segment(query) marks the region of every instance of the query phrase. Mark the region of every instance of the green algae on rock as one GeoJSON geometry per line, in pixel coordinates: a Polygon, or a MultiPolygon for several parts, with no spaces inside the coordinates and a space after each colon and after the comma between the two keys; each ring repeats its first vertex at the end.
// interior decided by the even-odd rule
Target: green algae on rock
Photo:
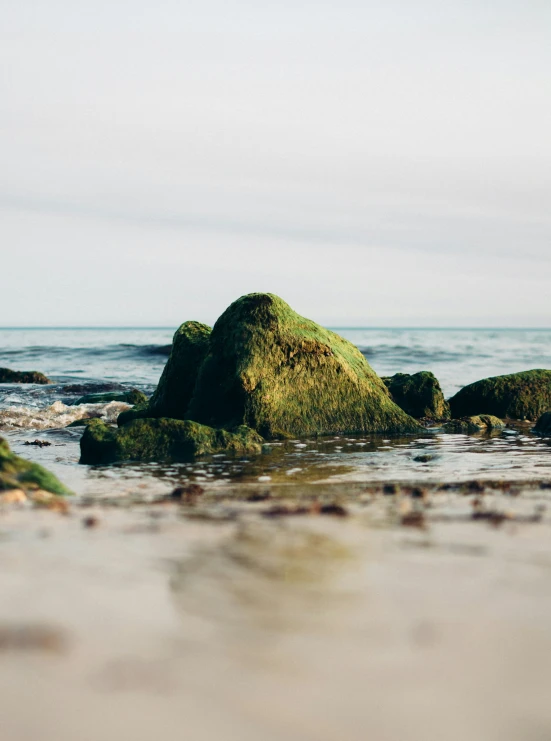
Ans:
{"type": "Polygon", "coordinates": [[[163,417],[184,420],[191,399],[200,367],[208,351],[211,328],[206,325],[193,321],[187,321],[180,326],[174,335],[171,351],[157,387],[149,401],[144,397],[133,409],[122,412],[118,417],[117,424],[123,426],[136,419],[163,417]]]}
{"type": "Polygon", "coordinates": [[[447,422],[443,427],[444,432],[454,433],[471,434],[486,430],[488,431],[505,429],[506,425],[502,420],[494,416],[484,414],[457,419],[453,419],[447,422]]]}
{"type": "Polygon", "coordinates": [[[147,403],[148,400],[146,395],[141,391],[137,389],[132,389],[128,391],[118,392],[92,393],[83,396],[73,403],[75,405],[88,404],[107,403],[113,401],[123,402],[134,405],[147,403]]]}
{"type": "Polygon", "coordinates": [[[98,419],[101,419],[98,417],[89,417],[87,418],[83,418],[75,420],[66,426],[68,428],[79,427],[83,427],[88,425],[98,419]]]}
{"type": "Polygon", "coordinates": [[[471,384],[465,387],[449,400],[452,416],[459,417],[481,414],[490,414],[501,418],[524,419],[536,419],[551,408],[551,370],[532,370],[484,379],[471,384]]]}
{"type": "Polygon", "coordinates": [[[212,331],[210,327],[195,321],[187,321],[180,326],[174,335],[172,349],[156,389],[148,404],[149,417],[168,417],[176,419],[184,419],[193,394],[199,370],[209,350],[209,338],[212,331]]]}
{"type": "Polygon", "coordinates": [[[60,495],[69,495],[73,493],[58,480],[54,475],[38,464],[26,460],[14,454],[10,449],[7,441],[0,437],[0,490],[19,489],[39,489],[60,495]]]}
{"type": "Polygon", "coordinates": [[[241,424],[248,425],[267,438],[346,433],[388,433],[411,432],[419,430],[418,424],[392,401],[384,384],[371,368],[358,348],[340,336],[297,314],[280,298],[272,294],[257,293],[243,296],[231,305],[216,322],[211,334],[208,353],[200,369],[186,417],[210,426],[230,429],[241,424]]]}
{"type": "Polygon", "coordinates": [[[139,404],[130,409],[124,411],[119,414],[117,420],[117,425],[122,426],[130,422],[135,419],[151,418],[152,416],[150,412],[148,404],[139,404]]]}
{"type": "Polygon", "coordinates": [[[533,431],[541,435],[546,436],[551,436],[551,410],[541,415],[537,421],[533,431]]]}
{"type": "Polygon", "coordinates": [[[43,385],[53,383],[43,374],[36,371],[16,371],[6,368],[0,368],[0,383],[34,384],[39,384],[43,385]]]}
{"type": "Polygon", "coordinates": [[[198,456],[220,453],[242,455],[261,452],[264,441],[255,431],[245,426],[238,427],[231,432],[205,426],[192,421],[163,418],[135,419],[119,428],[110,427],[100,420],[93,420],[87,425],[81,440],[81,463],[90,464],[98,464],[129,460],[150,461],[183,461],[192,460],[198,456]]]}
{"type": "Polygon", "coordinates": [[[437,420],[450,418],[449,406],[445,399],[439,383],[434,374],[428,371],[421,371],[413,374],[398,373],[391,377],[386,377],[382,379],[387,387],[394,402],[409,415],[416,418],[428,418],[437,420]]]}

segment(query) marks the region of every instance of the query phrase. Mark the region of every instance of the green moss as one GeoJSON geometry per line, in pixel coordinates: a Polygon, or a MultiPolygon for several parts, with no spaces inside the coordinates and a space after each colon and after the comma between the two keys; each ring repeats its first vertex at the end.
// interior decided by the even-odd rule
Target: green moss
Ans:
{"type": "Polygon", "coordinates": [[[428,371],[422,371],[411,375],[402,373],[395,374],[394,376],[382,379],[387,387],[394,402],[408,414],[416,418],[449,419],[450,415],[449,406],[445,399],[439,383],[434,374],[428,371]]]}
{"type": "Polygon", "coordinates": [[[170,417],[176,419],[184,419],[194,390],[199,369],[208,351],[211,328],[206,325],[193,321],[188,321],[181,325],[174,335],[171,353],[163,371],[157,388],[149,402],[149,417],[170,417]]]}
{"type": "Polygon", "coordinates": [[[123,402],[134,405],[147,403],[148,400],[146,395],[138,389],[133,389],[123,392],[109,392],[93,394],[88,394],[78,399],[74,405],[89,404],[106,403],[114,401],[123,402]]]}
{"type": "Polygon", "coordinates": [[[392,402],[383,383],[370,367],[365,358],[355,346],[338,335],[295,313],[283,300],[272,294],[250,294],[235,301],[217,321],[211,334],[209,352],[200,369],[195,390],[186,417],[211,426],[231,428],[242,423],[255,429],[268,438],[347,433],[381,432],[388,433],[415,431],[419,429],[417,423],[392,402]]]}
{"type": "Polygon", "coordinates": [[[131,409],[126,410],[120,413],[117,419],[118,426],[122,426],[135,419],[139,419],[151,417],[148,404],[141,404],[137,405],[131,409]]]}
{"type": "Polygon", "coordinates": [[[91,423],[93,423],[96,419],[100,419],[97,417],[93,417],[91,418],[86,418],[78,419],[72,422],[68,425],[67,426],[68,428],[77,427],[82,427],[87,426],[91,423]]]}
{"type": "Polygon", "coordinates": [[[180,461],[191,460],[198,456],[223,452],[231,454],[238,454],[260,453],[264,440],[254,431],[244,426],[238,427],[232,432],[211,428],[194,422],[163,418],[136,419],[117,429],[109,426],[98,419],[88,425],[81,440],[81,463],[96,464],[130,460],[146,461],[151,460],[180,461]]]}
{"type": "Polygon", "coordinates": [[[14,371],[7,368],[0,368],[0,383],[36,384],[40,384],[42,385],[49,384],[52,382],[43,374],[36,371],[14,371]]]}
{"type": "Polygon", "coordinates": [[[536,419],[543,413],[551,408],[551,370],[531,370],[523,372],[489,378],[471,384],[462,389],[453,397],[449,401],[453,417],[460,417],[483,413],[494,415],[501,418],[524,419],[536,419]]]}
{"type": "Polygon", "coordinates": [[[66,487],[52,474],[40,465],[26,460],[14,454],[10,449],[8,443],[4,438],[0,438],[0,489],[39,488],[55,494],[64,495],[72,495],[71,491],[66,487]]]}
{"type": "Polygon", "coordinates": [[[551,410],[541,415],[536,424],[534,428],[534,431],[542,435],[547,436],[551,436],[551,410]]]}
{"type": "Polygon", "coordinates": [[[457,419],[453,419],[446,423],[443,428],[445,432],[467,434],[471,434],[486,430],[491,431],[504,429],[506,425],[501,419],[491,415],[478,415],[457,419]]]}
{"type": "Polygon", "coordinates": [[[182,324],[174,334],[171,352],[156,389],[149,401],[145,398],[135,402],[135,408],[121,413],[116,421],[119,426],[123,426],[136,419],[163,417],[184,420],[194,389],[199,369],[208,351],[211,328],[198,322],[189,321],[182,324]]]}

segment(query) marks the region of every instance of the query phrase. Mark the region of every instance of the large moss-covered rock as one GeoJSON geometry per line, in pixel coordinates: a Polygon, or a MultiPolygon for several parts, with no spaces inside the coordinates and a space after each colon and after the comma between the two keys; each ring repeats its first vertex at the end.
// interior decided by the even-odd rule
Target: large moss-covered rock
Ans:
{"type": "Polygon", "coordinates": [[[81,463],[98,464],[129,460],[147,461],[151,460],[180,461],[191,460],[198,456],[225,452],[229,454],[241,455],[261,452],[263,440],[255,431],[244,426],[238,427],[232,432],[209,427],[187,420],[186,421],[164,418],[135,419],[119,428],[111,427],[99,420],[92,421],[88,424],[81,440],[81,463]]]}
{"type": "Polygon", "coordinates": [[[387,387],[394,402],[408,414],[415,418],[448,419],[450,415],[449,406],[445,399],[439,383],[434,374],[428,371],[422,371],[412,374],[398,373],[391,377],[386,377],[382,379],[387,387]]]}
{"type": "Polygon", "coordinates": [[[36,371],[16,371],[6,368],[0,368],[0,383],[34,384],[40,384],[42,385],[49,384],[52,382],[43,374],[36,371]]]}
{"type": "Polygon", "coordinates": [[[184,419],[193,394],[199,370],[208,352],[211,328],[206,325],[193,321],[187,321],[180,326],[174,335],[171,352],[160,379],[158,385],[147,406],[147,415],[143,414],[145,407],[135,410],[136,414],[128,414],[120,420],[120,424],[125,424],[135,418],[152,417],[168,417],[176,419],[184,419]]]}
{"type": "Polygon", "coordinates": [[[419,430],[418,424],[392,401],[382,380],[375,374],[360,351],[351,343],[336,334],[297,314],[281,299],[275,295],[258,293],[245,296],[233,303],[216,322],[211,334],[208,353],[201,367],[186,417],[210,426],[230,429],[241,424],[249,425],[267,438],[344,433],[405,432],[419,430]]]}
{"type": "Polygon", "coordinates": [[[0,490],[19,489],[38,489],[61,495],[69,495],[73,493],[59,481],[54,475],[38,464],[26,460],[14,454],[10,449],[7,441],[0,437],[0,490]]]}
{"type": "Polygon", "coordinates": [[[551,410],[541,415],[538,419],[533,431],[544,436],[551,436],[551,410]]]}
{"type": "Polygon", "coordinates": [[[477,415],[458,419],[453,419],[447,422],[442,429],[446,432],[453,433],[471,434],[483,431],[492,431],[505,429],[506,425],[501,419],[491,415],[477,415]]]}
{"type": "Polygon", "coordinates": [[[524,419],[536,419],[543,413],[551,408],[551,370],[531,370],[523,372],[489,378],[473,383],[462,389],[449,400],[452,416],[459,417],[482,414],[490,414],[501,418],[524,419]]]}

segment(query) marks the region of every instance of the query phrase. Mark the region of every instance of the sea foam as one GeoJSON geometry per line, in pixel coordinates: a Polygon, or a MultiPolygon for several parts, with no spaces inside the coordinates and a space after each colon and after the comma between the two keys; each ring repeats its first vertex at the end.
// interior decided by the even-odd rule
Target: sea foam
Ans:
{"type": "Polygon", "coordinates": [[[97,417],[108,423],[115,423],[118,416],[121,412],[129,409],[130,405],[122,402],[112,401],[108,403],[94,404],[83,404],[75,406],[69,406],[59,400],[49,406],[42,408],[34,408],[22,406],[12,406],[0,410],[0,430],[27,429],[40,430],[62,428],[77,420],[97,417]]]}

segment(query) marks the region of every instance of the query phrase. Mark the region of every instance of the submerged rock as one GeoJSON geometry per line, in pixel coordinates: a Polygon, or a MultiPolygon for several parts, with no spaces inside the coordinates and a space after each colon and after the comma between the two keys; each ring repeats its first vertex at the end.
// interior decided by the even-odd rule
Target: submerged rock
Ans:
{"type": "Polygon", "coordinates": [[[471,384],[462,389],[449,400],[452,416],[455,418],[483,413],[494,415],[501,418],[526,419],[536,419],[543,413],[551,408],[551,370],[544,370],[538,369],[484,379],[471,384]]]}
{"type": "Polygon", "coordinates": [[[179,461],[191,460],[198,456],[209,454],[224,453],[241,455],[261,452],[264,440],[253,430],[245,426],[241,426],[230,432],[205,426],[195,422],[163,418],[148,418],[134,420],[117,429],[107,425],[100,420],[90,420],[81,439],[81,463],[90,464],[98,464],[129,460],[147,461],[152,460],[179,461]]]}
{"type": "Polygon", "coordinates": [[[545,436],[551,436],[551,410],[541,415],[538,419],[533,431],[545,436]]]}
{"type": "Polygon", "coordinates": [[[10,449],[7,441],[0,437],[0,490],[26,490],[41,490],[60,495],[72,495],[71,491],[60,482],[54,475],[38,464],[26,460],[14,454],[10,449]]]}
{"type": "Polygon", "coordinates": [[[386,377],[382,379],[388,389],[393,401],[408,414],[415,418],[450,419],[450,410],[438,381],[434,374],[428,371],[421,371],[413,374],[398,373],[391,377],[386,377]]]}
{"type": "Polygon", "coordinates": [[[494,416],[484,414],[457,419],[453,419],[446,423],[443,428],[444,432],[469,434],[476,433],[485,430],[498,430],[505,429],[506,425],[502,420],[494,416]]]}
{"type": "Polygon", "coordinates": [[[6,368],[0,368],[0,383],[32,384],[39,384],[43,385],[53,383],[43,374],[36,371],[16,371],[6,368]]]}
{"type": "Polygon", "coordinates": [[[419,425],[391,400],[384,384],[371,368],[362,354],[354,345],[336,334],[297,314],[281,299],[275,295],[257,293],[241,297],[223,313],[213,328],[206,357],[200,368],[194,392],[185,417],[207,425],[231,429],[240,424],[248,425],[267,438],[344,433],[364,433],[377,432],[392,433],[418,431],[419,425]]]}
{"type": "Polygon", "coordinates": [[[75,405],[88,404],[107,403],[113,401],[123,402],[134,405],[147,403],[147,396],[141,391],[137,389],[133,389],[123,392],[117,392],[93,393],[83,396],[73,403],[75,405]]]}

